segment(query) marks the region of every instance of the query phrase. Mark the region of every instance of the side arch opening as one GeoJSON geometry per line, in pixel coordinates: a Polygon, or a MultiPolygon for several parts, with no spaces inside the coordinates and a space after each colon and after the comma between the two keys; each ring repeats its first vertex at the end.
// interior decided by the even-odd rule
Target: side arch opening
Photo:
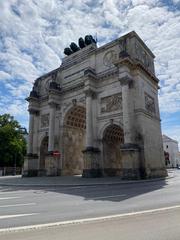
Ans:
{"type": "Polygon", "coordinates": [[[66,115],[64,120],[64,124],[63,129],[64,127],[63,136],[63,147],[64,151],[63,166],[63,175],[78,175],[82,174],[83,168],[83,155],[82,150],[83,150],[85,146],[86,122],[86,109],[83,107],[79,106],[75,106],[70,109],[66,115]]]}
{"type": "Polygon", "coordinates": [[[124,143],[124,136],[123,129],[119,126],[115,124],[111,124],[113,125],[109,125],[104,131],[103,136],[103,161],[104,175],[107,176],[122,176],[122,163],[121,159],[122,157],[120,147],[120,145],[124,143]]]}

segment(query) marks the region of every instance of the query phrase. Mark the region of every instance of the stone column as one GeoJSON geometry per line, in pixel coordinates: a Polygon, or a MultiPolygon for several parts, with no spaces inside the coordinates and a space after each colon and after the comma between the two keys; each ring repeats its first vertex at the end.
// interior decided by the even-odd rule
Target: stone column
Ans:
{"type": "Polygon", "coordinates": [[[28,143],[28,147],[27,151],[28,155],[31,154],[33,154],[33,140],[34,124],[34,117],[35,111],[30,109],[29,112],[29,130],[28,143]]]}
{"type": "Polygon", "coordinates": [[[93,126],[92,109],[92,102],[93,92],[92,90],[88,90],[87,92],[86,90],[86,148],[94,147],[93,146],[93,126]]]}
{"type": "Polygon", "coordinates": [[[45,163],[46,175],[49,176],[57,176],[58,174],[58,170],[57,159],[54,157],[53,152],[55,150],[54,147],[55,129],[55,118],[56,108],[57,104],[54,102],[50,102],[49,105],[50,110],[49,123],[49,128],[48,145],[48,154],[45,159],[45,163]]]}
{"type": "Polygon", "coordinates": [[[55,122],[55,117],[56,105],[55,103],[51,103],[49,104],[50,108],[50,112],[49,125],[49,131],[48,146],[48,152],[51,153],[54,151],[54,138],[55,122]]]}
{"type": "Polygon", "coordinates": [[[93,91],[89,88],[89,89],[85,91],[86,97],[86,147],[84,151],[83,150],[84,156],[84,164],[83,175],[81,176],[88,178],[96,177],[100,177],[102,175],[100,167],[99,158],[100,154],[100,150],[94,147],[94,142],[93,144],[94,139],[93,132],[93,114],[92,99],[95,95],[95,92],[93,91]]]}
{"type": "Polygon", "coordinates": [[[37,176],[38,174],[38,157],[37,153],[34,148],[34,144],[38,144],[35,142],[34,143],[35,137],[34,139],[35,129],[35,117],[38,113],[38,111],[30,108],[29,111],[29,129],[28,144],[27,155],[24,162],[23,176],[37,176]]]}
{"type": "Polygon", "coordinates": [[[34,134],[32,135],[34,135],[33,138],[33,154],[38,155],[38,136],[39,122],[39,112],[37,111],[35,115],[34,113],[34,129],[33,127],[34,131],[33,129],[34,134]]]}
{"type": "Polygon", "coordinates": [[[122,99],[123,117],[124,137],[124,143],[126,144],[130,144],[134,143],[133,135],[132,122],[133,115],[132,106],[132,97],[130,94],[130,88],[129,90],[131,83],[132,85],[132,79],[128,76],[126,76],[122,78],[121,77],[120,81],[122,88],[122,99]]]}
{"type": "Polygon", "coordinates": [[[119,79],[122,87],[122,95],[123,117],[123,121],[124,139],[124,143],[121,147],[122,157],[121,162],[122,160],[122,174],[123,172],[122,178],[125,179],[138,179],[141,177],[140,174],[140,161],[141,163],[140,154],[140,149],[138,145],[136,144],[134,136],[134,131],[133,127],[135,119],[134,120],[134,116],[133,101],[134,103],[133,95],[131,92],[131,88],[133,85],[133,81],[130,75],[126,72],[127,71],[123,72],[119,79]]]}

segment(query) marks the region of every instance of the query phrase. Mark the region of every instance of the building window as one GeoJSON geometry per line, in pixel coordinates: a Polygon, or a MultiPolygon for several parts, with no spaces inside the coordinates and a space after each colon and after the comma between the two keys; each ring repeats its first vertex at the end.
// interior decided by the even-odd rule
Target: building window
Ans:
{"type": "Polygon", "coordinates": [[[168,148],[168,145],[166,145],[166,148],[168,148]]]}

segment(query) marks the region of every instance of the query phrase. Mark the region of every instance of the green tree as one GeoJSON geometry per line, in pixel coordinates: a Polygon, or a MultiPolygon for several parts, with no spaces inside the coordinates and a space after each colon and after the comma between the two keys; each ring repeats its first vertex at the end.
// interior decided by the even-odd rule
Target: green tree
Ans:
{"type": "Polygon", "coordinates": [[[14,117],[9,114],[0,115],[0,167],[9,166],[13,167],[16,163],[16,166],[21,167],[23,163],[24,156],[26,153],[26,142],[22,133],[22,129],[18,121],[14,120],[14,117]]]}

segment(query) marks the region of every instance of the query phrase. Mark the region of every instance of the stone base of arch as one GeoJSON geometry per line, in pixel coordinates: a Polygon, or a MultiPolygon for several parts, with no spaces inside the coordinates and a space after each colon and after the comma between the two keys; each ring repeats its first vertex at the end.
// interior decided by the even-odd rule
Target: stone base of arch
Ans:
{"type": "Polygon", "coordinates": [[[58,161],[59,163],[59,158],[55,157],[51,154],[48,154],[45,158],[45,164],[46,176],[61,176],[61,169],[59,169],[58,164],[59,166],[58,161]]]}
{"type": "Polygon", "coordinates": [[[38,176],[38,155],[36,154],[28,154],[25,158],[24,163],[22,175],[24,177],[31,177],[38,176]]]}
{"type": "Polygon", "coordinates": [[[136,179],[140,179],[144,178],[144,175],[142,161],[142,156],[141,151],[138,145],[134,144],[123,144],[122,146],[121,144],[122,160],[122,179],[131,180],[136,179]]]}
{"type": "Polygon", "coordinates": [[[102,177],[102,170],[100,164],[100,150],[97,148],[92,147],[88,147],[84,150],[83,151],[84,163],[84,167],[82,177],[87,178],[91,178],[102,177]]]}

